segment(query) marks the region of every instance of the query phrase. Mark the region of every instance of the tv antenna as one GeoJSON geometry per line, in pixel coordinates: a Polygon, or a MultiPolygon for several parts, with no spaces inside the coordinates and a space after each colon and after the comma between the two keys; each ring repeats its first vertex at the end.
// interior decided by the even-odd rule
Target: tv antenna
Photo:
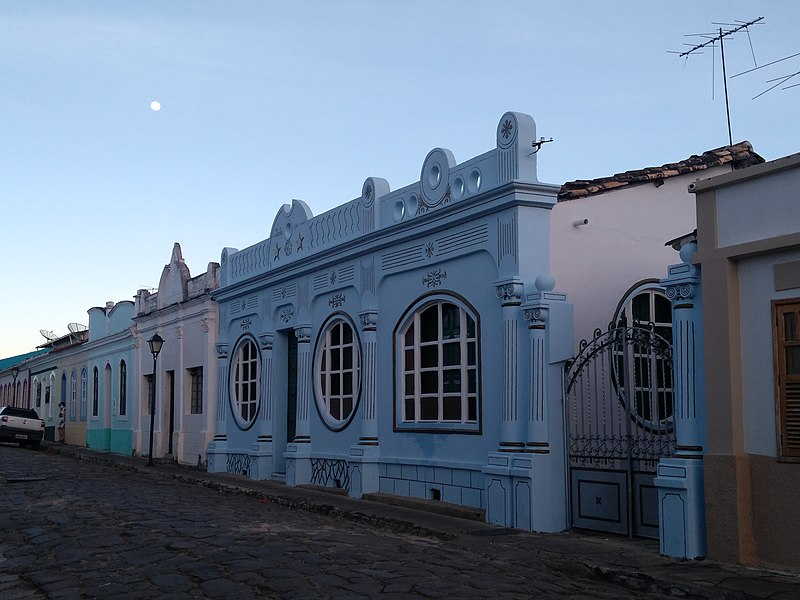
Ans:
{"type": "MultiPolygon", "coordinates": [[[[678,54],[679,57],[688,57],[694,54],[701,54],[703,49],[710,46],[713,50],[716,46],[717,41],[719,42],[721,57],[723,76],[727,122],[729,138],[729,144],[732,145],[732,134],[730,116],[729,102],[724,45],[723,39],[730,36],[745,29],[749,39],[750,39],[749,30],[750,26],[760,23],[765,17],[760,17],[746,22],[738,21],[735,23],[711,23],[719,26],[717,32],[700,34],[689,34],[689,36],[699,36],[707,39],[705,42],[693,46],[687,50],[680,52],[670,51],[670,53],[678,54]],[[723,30],[723,26],[731,28],[723,30]]],[[[752,39],[750,41],[751,54],[752,52],[754,62],[757,66],[755,55],[752,44],[752,39]]]]}
{"type": "MultiPolygon", "coordinates": [[[[800,74],[800,70],[792,74],[771,79],[766,81],[766,83],[778,82],[776,83],[752,98],[754,100],[779,86],[800,74]]],[[[791,55],[753,68],[736,74],[730,77],[733,78],[785,61],[795,57],[800,56],[800,53],[796,53],[791,55]]],[[[800,85],[800,83],[795,83],[781,88],[784,90],[800,85]]]]}
{"type": "Polygon", "coordinates": [[[89,328],[86,325],[75,322],[68,324],[68,328],[69,332],[74,334],[85,331],[89,328]]]}

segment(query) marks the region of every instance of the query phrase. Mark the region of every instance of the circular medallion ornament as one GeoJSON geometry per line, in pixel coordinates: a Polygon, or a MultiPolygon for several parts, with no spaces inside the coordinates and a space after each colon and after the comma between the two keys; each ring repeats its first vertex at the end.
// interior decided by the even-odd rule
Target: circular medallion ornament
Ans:
{"type": "Polygon", "coordinates": [[[364,206],[368,207],[371,206],[375,198],[375,185],[372,178],[367,178],[362,187],[362,197],[364,206]]]}
{"type": "Polygon", "coordinates": [[[501,118],[497,128],[497,143],[500,148],[506,149],[513,145],[517,138],[518,126],[516,117],[513,113],[508,112],[501,118]]]}
{"type": "Polygon", "coordinates": [[[455,160],[452,154],[447,150],[440,148],[436,148],[429,153],[425,160],[422,168],[420,180],[421,182],[422,194],[428,206],[432,207],[438,204],[445,198],[449,185],[450,168],[455,165],[455,160]]]}

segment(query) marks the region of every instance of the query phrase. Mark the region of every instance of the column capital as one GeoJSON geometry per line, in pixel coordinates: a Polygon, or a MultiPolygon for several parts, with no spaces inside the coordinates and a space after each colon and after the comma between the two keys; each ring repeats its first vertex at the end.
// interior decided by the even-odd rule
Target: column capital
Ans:
{"type": "Polygon", "coordinates": [[[307,325],[302,325],[304,326],[299,326],[294,329],[297,339],[298,343],[310,343],[311,326],[307,325]]]}
{"type": "Polygon", "coordinates": [[[497,298],[501,300],[502,306],[517,306],[521,304],[522,296],[524,292],[524,287],[522,281],[516,277],[496,281],[492,284],[495,286],[495,294],[497,298]]]}
{"type": "Polygon", "coordinates": [[[523,307],[523,318],[528,324],[529,329],[543,329],[546,327],[549,316],[549,308],[545,305],[532,305],[523,307]]]}
{"type": "Polygon", "coordinates": [[[367,331],[376,331],[377,328],[378,312],[376,309],[368,309],[359,312],[358,314],[362,330],[366,332],[367,331]]]}
{"type": "Polygon", "coordinates": [[[222,359],[227,358],[229,349],[229,345],[226,343],[216,343],[215,345],[218,359],[222,359]]]}
{"type": "Polygon", "coordinates": [[[266,332],[268,333],[263,333],[258,336],[259,341],[260,345],[263,350],[272,350],[273,346],[274,338],[274,333],[270,332],[266,332]]]}
{"type": "Polygon", "coordinates": [[[658,282],[664,287],[667,298],[671,300],[674,306],[681,304],[692,304],[697,292],[699,281],[699,274],[698,270],[694,265],[686,263],[668,266],[668,276],[658,282]]]}

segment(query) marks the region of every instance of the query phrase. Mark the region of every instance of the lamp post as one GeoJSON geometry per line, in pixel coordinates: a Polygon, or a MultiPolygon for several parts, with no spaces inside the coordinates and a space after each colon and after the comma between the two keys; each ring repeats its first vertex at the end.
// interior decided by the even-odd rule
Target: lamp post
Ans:
{"type": "Polygon", "coordinates": [[[15,365],[11,370],[12,378],[13,376],[12,391],[12,406],[16,406],[16,382],[19,370],[15,365]]]}
{"type": "Polygon", "coordinates": [[[156,370],[157,358],[162,348],[164,340],[156,332],[148,341],[149,348],[153,356],[153,362],[152,391],[150,409],[150,427],[149,450],[148,466],[153,466],[153,447],[154,425],[156,398],[156,370]]]}

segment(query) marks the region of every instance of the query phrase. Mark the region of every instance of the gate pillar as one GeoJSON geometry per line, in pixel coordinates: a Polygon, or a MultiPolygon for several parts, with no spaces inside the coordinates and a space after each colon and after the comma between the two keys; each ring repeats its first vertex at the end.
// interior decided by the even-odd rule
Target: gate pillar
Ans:
{"type": "MultiPolygon", "coordinates": [[[[563,392],[561,375],[563,364],[570,356],[572,335],[572,314],[565,295],[552,292],[554,281],[550,276],[541,276],[535,281],[538,291],[525,297],[525,305],[519,295],[511,313],[508,301],[503,303],[507,362],[510,349],[515,362],[512,366],[507,363],[504,381],[504,418],[501,429],[502,436],[498,452],[490,454],[485,468],[487,519],[490,523],[534,531],[551,532],[563,531],[567,526],[566,469],[564,456],[564,431],[562,403],[563,392]],[[516,347],[516,325],[521,315],[527,325],[529,342],[516,347]],[[510,326],[506,316],[514,318],[514,325],[510,326]]],[[[503,295],[498,285],[498,298],[503,295]]]]}
{"type": "Polygon", "coordinates": [[[659,537],[661,554],[681,558],[700,558],[706,555],[706,541],[703,455],[706,442],[706,411],[703,360],[702,320],[699,289],[700,275],[698,268],[691,264],[691,258],[696,250],[696,243],[690,242],[681,248],[680,253],[683,263],[668,267],[668,277],[660,281],[673,305],[673,370],[674,384],[673,407],[676,441],[676,451],[673,457],[659,460],[654,484],[658,487],[659,503],[659,537]]]}

